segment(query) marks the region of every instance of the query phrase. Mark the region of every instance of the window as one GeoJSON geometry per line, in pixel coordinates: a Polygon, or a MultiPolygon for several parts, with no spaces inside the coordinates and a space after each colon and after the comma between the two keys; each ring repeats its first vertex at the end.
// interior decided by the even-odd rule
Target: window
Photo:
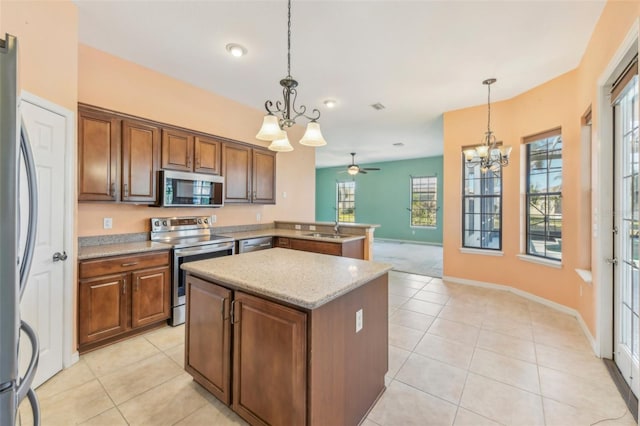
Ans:
{"type": "Polygon", "coordinates": [[[526,198],[526,254],[559,261],[562,257],[562,141],[560,128],[551,131],[525,138],[526,148],[526,165],[527,175],[526,198]]]}
{"type": "Polygon", "coordinates": [[[502,210],[502,180],[501,169],[494,171],[489,170],[482,172],[480,165],[469,167],[462,155],[463,181],[464,185],[462,198],[463,210],[462,208],[463,231],[462,243],[463,247],[468,248],[495,250],[501,250],[502,234],[501,230],[502,224],[501,216],[502,210]]]}
{"type": "Polygon", "coordinates": [[[339,222],[355,222],[355,184],[354,180],[349,182],[337,182],[337,218],[339,222]]]}
{"type": "Polygon", "coordinates": [[[411,227],[436,227],[437,221],[437,177],[433,176],[431,177],[411,177],[411,227]]]}

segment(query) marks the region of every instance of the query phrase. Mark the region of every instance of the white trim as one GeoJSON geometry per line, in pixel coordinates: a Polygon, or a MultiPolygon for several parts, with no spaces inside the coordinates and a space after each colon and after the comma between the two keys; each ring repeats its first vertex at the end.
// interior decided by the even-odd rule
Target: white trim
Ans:
{"type": "Polygon", "coordinates": [[[612,81],[617,75],[621,66],[626,65],[627,54],[638,52],[638,39],[640,35],[640,19],[636,19],[629,30],[624,40],[598,79],[597,84],[597,114],[595,122],[598,123],[597,132],[592,142],[592,186],[593,190],[592,213],[593,217],[592,236],[595,243],[592,248],[592,268],[596,290],[596,335],[597,355],[604,358],[612,358],[613,352],[613,295],[612,266],[606,263],[605,259],[612,256],[613,250],[613,239],[611,229],[613,221],[612,217],[613,157],[612,137],[613,131],[612,116],[609,95],[609,91],[612,81]]]}
{"type": "Polygon", "coordinates": [[[524,254],[518,254],[517,256],[520,260],[541,265],[557,269],[561,269],[563,265],[561,261],[557,261],[530,255],[524,254]]]}
{"type": "Polygon", "coordinates": [[[510,286],[491,283],[467,279],[448,276],[443,276],[441,280],[459,284],[466,285],[496,290],[507,291],[522,297],[531,301],[536,302],[561,312],[575,317],[578,322],[594,353],[598,356],[597,346],[596,341],[589,330],[580,313],[576,310],[533,294],[510,286]]]}
{"type": "Polygon", "coordinates": [[[26,91],[22,89],[21,96],[22,100],[64,117],[65,121],[65,185],[64,207],[66,211],[64,225],[64,249],[68,255],[68,260],[64,263],[63,272],[64,276],[63,293],[64,304],[63,309],[63,367],[68,368],[79,360],[78,352],[73,347],[73,342],[75,326],[74,314],[75,310],[74,290],[75,266],[76,262],[74,234],[75,214],[75,172],[76,168],[75,123],[75,112],[26,91]]]}
{"type": "Polygon", "coordinates": [[[460,253],[467,254],[479,255],[492,256],[499,257],[504,255],[504,251],[478,249],[474,248],[460,247],[459,249],[460,253]]]}
{"type": "Polygon", "coordinates": [[[576,268],[575,271],[580,277],[584,282],[591,285],[592,283],[592,274],[591,270],[588,270],[576,268]]]}

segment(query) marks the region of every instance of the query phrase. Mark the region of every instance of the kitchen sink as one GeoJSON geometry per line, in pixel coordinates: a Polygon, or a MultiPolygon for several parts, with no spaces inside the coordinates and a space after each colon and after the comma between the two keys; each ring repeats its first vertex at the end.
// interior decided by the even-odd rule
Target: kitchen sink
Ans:
{"type": "Polygon", "coordinates": [[[331,238],[338,239],[348,237],[345,235],[340,234],[322,233],[309,233],[303,235],[308,236],[322,238],[331,238]]]}

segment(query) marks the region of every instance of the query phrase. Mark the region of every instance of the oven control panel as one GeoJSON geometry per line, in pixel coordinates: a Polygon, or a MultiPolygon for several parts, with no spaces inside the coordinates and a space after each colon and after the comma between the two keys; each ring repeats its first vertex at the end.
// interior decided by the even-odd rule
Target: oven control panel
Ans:
{"type": "Polygon", "coordinates": [[[151,226],[152,232],[163,232],[179,230],[198,229],[204,229],[211,228],[214,222],[213,218],[210,216],[190,216],[188,217],[173,217],[151,218],[151,226]]]}

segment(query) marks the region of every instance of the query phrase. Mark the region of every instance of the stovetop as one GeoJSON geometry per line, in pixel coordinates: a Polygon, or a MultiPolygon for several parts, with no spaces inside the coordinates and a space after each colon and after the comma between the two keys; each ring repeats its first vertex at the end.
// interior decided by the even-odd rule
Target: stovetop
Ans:
{"type": "Polygon", "coordinates": [[[181,248],[228,242],[234,242],[234,238],[222,235],[209,234],[207,235],[198,235],[175,237],[152,237],[152,241],[154,241],[172,245],[175,248],[181,248]]]}

